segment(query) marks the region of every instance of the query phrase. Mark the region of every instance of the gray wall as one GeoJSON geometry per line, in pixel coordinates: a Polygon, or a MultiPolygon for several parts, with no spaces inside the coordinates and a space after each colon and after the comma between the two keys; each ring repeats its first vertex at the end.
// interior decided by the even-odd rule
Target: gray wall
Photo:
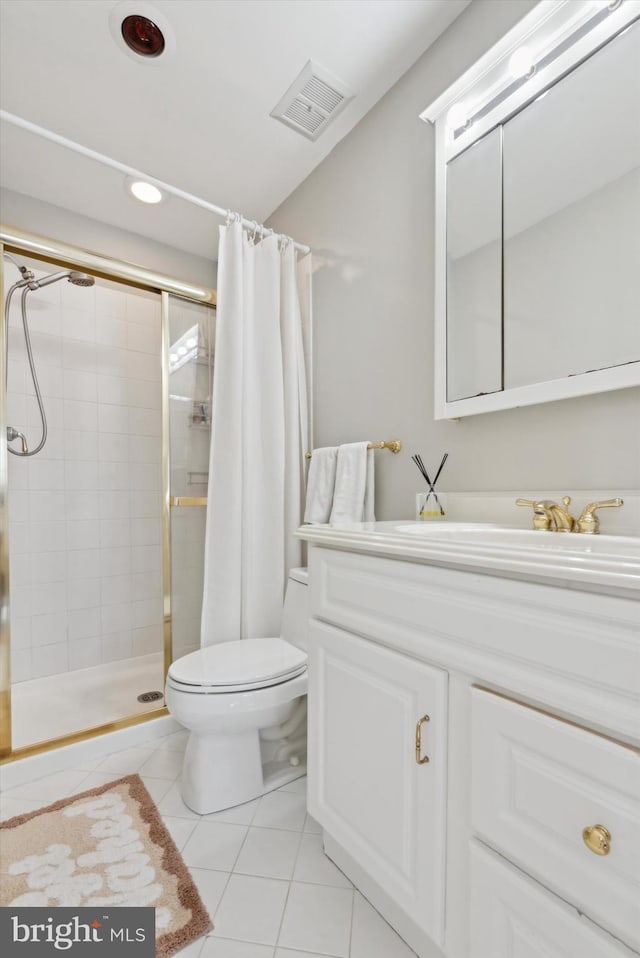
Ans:
{"type": "Polygon", "coordinates": [[[377,452],[377,518],[412,517],[415,493],[423,484],[409,456],[418,451],[433,469],[445,450],[450,454],[440,485],[452,491],[483,490],[610,489],[612,493],[640,487],[638,433],[640,390],[633,389],[471,417],[456,423],[434,421],[432,391],[434,238],[434,140],[432,128],[417,119],[420,112],[535,4],[529,0],[476,0],[270,218],[270,226],[312,246],[315,254],[314,292],[315,446],[364,439],[402,439],[404,449],[398,456],[377,452]]]}
{"type": "Polygon", "coordinates": [[[0,193],[0,218],[3,224],[83,248],[89,251],[138,265],[174,278],[211,287],[216,285],[216,263],[133,233],[44,202],[20,193],[2,189],[0,193]]]}

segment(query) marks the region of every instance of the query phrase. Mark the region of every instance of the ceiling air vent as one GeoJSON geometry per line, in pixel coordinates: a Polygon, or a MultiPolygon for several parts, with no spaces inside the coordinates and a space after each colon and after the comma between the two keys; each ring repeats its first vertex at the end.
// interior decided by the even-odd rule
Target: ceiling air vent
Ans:
{"type": "Polygon", "coordinates": [[[340,80],[323,67],[309,61],[270,115],[284,123],[311,140],[316,140],[329,124],[355,95],[344,82],[340,80]]]}

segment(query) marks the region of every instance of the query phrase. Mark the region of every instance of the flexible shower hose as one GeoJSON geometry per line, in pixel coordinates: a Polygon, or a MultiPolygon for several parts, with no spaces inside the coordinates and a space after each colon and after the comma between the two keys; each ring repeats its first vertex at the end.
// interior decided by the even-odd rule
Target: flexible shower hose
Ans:
{"type": "MultiPolygon", "coordinates": [[[[9,452],[20,457],[28,457],[36,455],[45,445],[48,431],[45,410],[37,377],[29,331],[26,307],[26,297],[30,287],[25,286],[22,293],[21,306],[22,321],[26,348],[29,365],[42,425],[42,435],[39,443],[33,450],[21,451],[15,450],[8,445],[9,452]]],[[[24,286],[24,281],[12,285],[8,293],[5,308],[5,328],[6,334],[5,363],[5,381],[8,373],[8,342],[10,307],[12,295],[16,289],[24,286]]]]}

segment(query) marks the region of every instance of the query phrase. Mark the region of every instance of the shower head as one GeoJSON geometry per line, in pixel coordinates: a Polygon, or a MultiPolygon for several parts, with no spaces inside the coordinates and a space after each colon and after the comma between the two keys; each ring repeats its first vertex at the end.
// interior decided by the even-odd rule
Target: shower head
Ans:
{"type": "Polygon", "coordinates": [[[87,287],[94,285],[95,279],[87,274],[75,271],[65,270],[44,277],[35,281],[33,288],[41,288],[65,278],[71,283],[78,286],[87,287]]]}
{"type": "Polygon", "coordinates": [[[69,274],[68,281],[74,285],[82,287],[89,287],[94,285],[95,279],[87,274],[80,272],[73,271],[69,274]]]}

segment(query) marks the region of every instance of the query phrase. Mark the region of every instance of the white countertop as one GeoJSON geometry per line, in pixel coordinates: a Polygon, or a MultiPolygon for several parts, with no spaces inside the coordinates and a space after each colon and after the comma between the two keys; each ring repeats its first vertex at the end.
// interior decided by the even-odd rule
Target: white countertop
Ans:
{"type": "Polygon", "coordinates": [[[491,575],[542,582],[548,585],[621,595],[640,600],[640,536],[591,535],[524,530],[496,524],[440,521],[422,522],[396,520],[336,526],[328,525],[305,525],[298,528],[297,535],[313,545],[423,563],[491,575]]]}

